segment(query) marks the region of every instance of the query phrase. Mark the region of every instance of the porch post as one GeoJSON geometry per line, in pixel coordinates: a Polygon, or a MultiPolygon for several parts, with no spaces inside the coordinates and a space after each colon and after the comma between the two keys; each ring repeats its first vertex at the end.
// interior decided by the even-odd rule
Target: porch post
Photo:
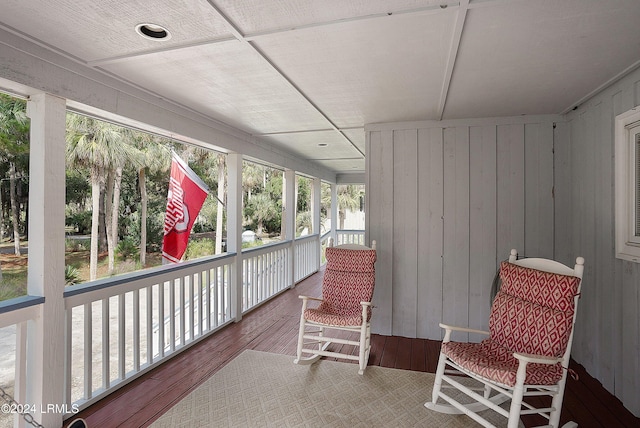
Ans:
{"type": "Polygon", "coordinates": [[[64,414],[59,411],[41,413],[41,409],[47,409],[49,405],[61,407],[64,402],[65,338],[65,311],[63,295],[65,284],[65,238],[64,234],[65,218],[65,130],[66,100],[42,92],[31,97],[27,104],[27,113],[31,120],[30,131],[29,230],[29,257],[27,291],[29,295],[44,296],[45,300],[40,318],[28,323],[27,336],[27,377],[25,403],[36,408],[34,419],[45,426],[61,426],[64,414]]]}
{"type": "Polygon", "coordinates": [[[294,288],[295,282],[295,221],[296,201],[295,197],[296,193],[296,179],[294,170],[287,169],[284,173],[283,188],[283,209],[284,211],[282,227],[284,231],[284,239],[290,241],[290,244],[288,254],[288,271],[290,288],[294,288]]]}
{"type": "Polygon", "coordinates": [[[333,183],[331,185],[331,238],[333,241],[334,245],[338,245],[337,239],[338,217],[338,209],[337,188],[337,184],[333,183]]]}
{"type": "Polygon", "coordinates": [[[242,171],[243,159],[241,154],[235,153],[229,153],[227,157],[228,185],[227,210],[227,252],[236,252],[235,262],[233,265],[231,275],[231,285],[230,289],[231,293],[232,311],[231,315],[235,322],[239,322],[242,318],[242,291],[243,287],[242,264],[242,198],[243,194],[242,187],[242,171]]]}
{"type": "Polygon", "coordinates": [[[312,214],[312,233],[316,234],[318,235],[317,244],[318,251],[315,263],[314,270],[319,269],[322,254],[320,249],[321,245],[321,217],[320,213],[321,207],[321,178],[314,177],[312,185],[311,210],[312,214]]]}

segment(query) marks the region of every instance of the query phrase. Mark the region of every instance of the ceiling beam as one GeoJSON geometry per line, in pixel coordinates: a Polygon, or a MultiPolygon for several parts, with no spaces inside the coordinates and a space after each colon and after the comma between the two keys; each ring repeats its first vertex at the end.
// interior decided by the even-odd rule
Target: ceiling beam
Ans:
{"type": "Polygon", "coordinates": [[[453,35],[446,64],[445,72],[438,106],[437,115],[438,119],[442,121],[446,103],[457,56],[459,51],[461,39],[468,10],[469,10],[469,0],[461,0],[457,12],[453,35]]]}

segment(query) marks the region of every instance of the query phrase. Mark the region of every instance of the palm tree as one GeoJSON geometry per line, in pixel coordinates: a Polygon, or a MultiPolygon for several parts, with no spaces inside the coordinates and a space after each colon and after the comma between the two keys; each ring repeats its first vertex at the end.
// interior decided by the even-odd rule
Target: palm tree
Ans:
{"type": "Polygon", "coordinates": [[[143,268],[146,264],[147,228],[147,211],[148,199],[146,185],[146,171],[153,173],[169,170],[171,162],[170,152],[167,145],[162,143],[162,138],[154,136],[150,134],[139,132],[136,136],[137,146],[143,155],[143,162],[138,171],[138,178],[141,198],[140,229],[140,262],[143,268]]]}
{"type": "Polygon", "coordinates": [[[257,222],[257,235],[261,236],[263,232],[263,226],[264,222],[272,219],[279,213],[275,201],[270,196],[268,192],[263,192],[254,195],[248,203],[248,208],[251,213],[250,215],[251,219],[257,222]]]}
{"type": "Polygon", "coordinates": [[[358,185],[340,185],[337,189],[337,196],[339,220],[339,229],[344,229],[344,223],[347,210],[354,210],[359,207],[361,192],[358,185]]]}
{"type": "Polygon", "coordinates": [[[67,139],[66,154],[67,160],[70,164],[89,168],[92,193],[92,219],[90,265],[90,280],[95,280],[97,276],[98,248],[98,236],[101,190],[105,184],[109,169],[113,163],[113,159],[119,159],[125,155],[121,136],[122,128],[106,122],[101,121],[85,116],[69,113],[67,117],[67,139]]]}
{"type": "Polygon", "coordinates": [[[20,256],[19,217],[20,219],[18,203],[16,196],[16,184],[17,176],[16,161],[23,156],[28,155],[29,149],[29,120],[26,114],[26,102],[0,93],[0,154],[9,162],[10,190],[10,199],[12,215],[14,246],[15,255],[20,256]]]}

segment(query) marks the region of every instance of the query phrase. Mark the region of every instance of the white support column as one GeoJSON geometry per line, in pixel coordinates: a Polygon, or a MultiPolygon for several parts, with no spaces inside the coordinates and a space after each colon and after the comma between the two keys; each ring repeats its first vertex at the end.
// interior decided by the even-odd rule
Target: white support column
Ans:
{"type": "Polygon", "coordinates": [[[337,240],[338,218],[338,209],[337,188],[337,184],[331,184],[331,238],[333,241],[334,245],[337,245],[337,240]]]}
{"type": "Polygon", "coordinates": [[[311,206],[312,218],[312,233],[319,234],[321,233],[321,217],[320,213],[321,207],[321,178],[314,178],[312,184],[311,206]]]}
{"type": "Polygon", "coordinates": [[[312,186],[311,206],[312,218],[312,233],[319,235],[317,239],[318,256],[316,262],[315,268],[318,269],[321,263],[322,253],[320,249],[321,220],[321,184],[321,179],[317,177],[313,179],[312,186]]]}
{"type": "Polygon", "coordinates": [[[293,288],[295,284],[295,260],[294,256],[295,248],[295,237],[296,191],[296,178],[294,170],[287,169],[284,173],[283,188],[283,222],[282,226],[284,233],[284,239],[290,241],[288,261],[289,270],[288,274],[289,276],[288,280],[291,288],[293,288]]]}
{"type": "Polygon", "coordinates": [[[27,334],[27,383],[25,404],[36,406],[35,420],[45,426],[61,426],[64,415],[57,411],[40,413],[40,409],[47,409],[49,405],[61,408],[64,400],[65,338],[65,312],[63,295],[65,284],[65,238],[64,234],[65,218],[65,132],[66,100],[47,94],[35,94],[28,102],[27,112],[31,120],[30,130],[29,239],[28,294],[45,297],[41,318],[29,322],[27,334]]]}
{"type": "Polygon", "coordinates": [[[232,316],[237,323],[242,319],[242,291],[243,287],[242,264],[242,198],[243,194],[242,183],[242,171],[243,159],[241,154],[235,153],[227,154],[228,187],[227,202],[227,252],[236,252],[235,262],[232,269],[231,276],[231,288],[232,316]]]}

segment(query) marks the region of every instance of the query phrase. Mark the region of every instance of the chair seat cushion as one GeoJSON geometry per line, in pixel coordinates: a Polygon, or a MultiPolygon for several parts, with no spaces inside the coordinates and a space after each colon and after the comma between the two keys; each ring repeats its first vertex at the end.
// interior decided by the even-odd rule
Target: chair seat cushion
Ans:
{"type": "MultiPolygon", "coordinates": [[[[480,343],[466,343],[450,342],[442,344],[442,352],[459,366],[484,378],[511,387],[516,384],[516,377],[519,361],[514,357],[512,352],[490,339],[486,339],[480,343]]],[[[563,374],[563,369],[560,363],[553,365],[531,363],[527,364],[527,373],[525,384],[530,385],[554,385],[560,380],[563,374]]]]}
{"type": "MultiPolygon", "coordinates": [[[[334,311],[323,302],[318,308],[309,308],[304,311],[304,318],[309,321],[327,325],[340,326],[358,326],[362,325],[362,310],[360,305],[360,310],[356,312],[352,311],[350,312],[334,311]]],[[[370,308],[368,308],[368,318],[370,318],[371,314],[370,308]]]]}

